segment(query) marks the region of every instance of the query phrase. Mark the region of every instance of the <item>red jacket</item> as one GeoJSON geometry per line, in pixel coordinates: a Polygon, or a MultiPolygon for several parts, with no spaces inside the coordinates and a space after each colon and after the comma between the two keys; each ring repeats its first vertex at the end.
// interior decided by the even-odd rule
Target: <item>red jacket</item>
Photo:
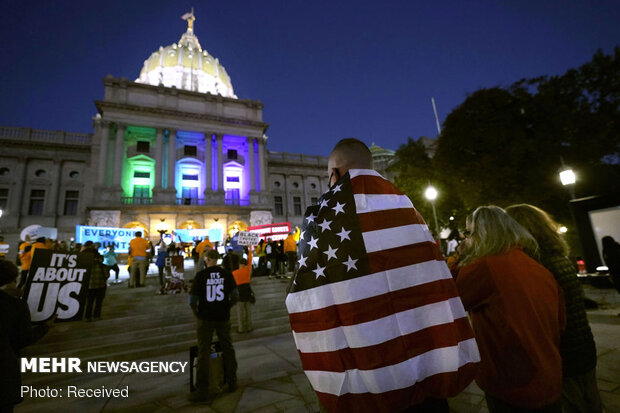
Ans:
{"type": "Polygon", "coordinates": [[[564,304],[560,289],[551,273],[519,249],[515,248],[505,253],[482,258],[458,270],[456,284],[464,306],[470,313],[481,356],[480,370],[476,380],[481,389],[493,396],[519,407],[536,408],[554,403],[560,398],[562,385],[562,364],[559,349],[560,332],[565,323],[564,304]]]}

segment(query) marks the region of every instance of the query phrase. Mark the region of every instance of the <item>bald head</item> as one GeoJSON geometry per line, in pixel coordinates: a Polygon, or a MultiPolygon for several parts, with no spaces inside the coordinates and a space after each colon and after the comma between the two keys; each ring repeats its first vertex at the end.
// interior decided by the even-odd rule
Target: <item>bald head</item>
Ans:
{"type": "Polygon", "coordinates": [[[346,138],[341,140],[336,144],[329,157],[328,164],[328,174],[331,178],[329,184],[330,186],[334,184],[345,174],[351,169],[372,169],[373,165],[371,152],[365,144],[359,140],[354,138],[346,138]]]}

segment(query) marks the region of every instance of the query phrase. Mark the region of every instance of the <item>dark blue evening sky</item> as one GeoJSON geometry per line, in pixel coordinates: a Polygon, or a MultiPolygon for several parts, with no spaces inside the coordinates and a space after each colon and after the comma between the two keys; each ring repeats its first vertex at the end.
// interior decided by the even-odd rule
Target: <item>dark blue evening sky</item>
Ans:
{"type": "Polygon", "coordinates": [[[268,124],[269,150],[327,155],[338,138],[352,136],[395,150],[408,137],[437,136],[430,97],[435,97],[441,121],[472,92],[483,87],[506,86],[523,77],[560,74],[589,61],[598,48],[609,54],[620,41],[620,8],[617,1],[374,1],[325,0],[135,1],[50,1],[6,0],[2,2],[0,61],[0,125],[92,132],[92,117],[96,112],[93,100],[103,99],[102,79],[106,74],[136,80],[144,62],[154,50],[178,41],[187,24],[179,18],[193,6],[196,16],[195,31],[203,47],[226,67],[238,97],[261,100],[265,104],[264,119],[268,124]]]}

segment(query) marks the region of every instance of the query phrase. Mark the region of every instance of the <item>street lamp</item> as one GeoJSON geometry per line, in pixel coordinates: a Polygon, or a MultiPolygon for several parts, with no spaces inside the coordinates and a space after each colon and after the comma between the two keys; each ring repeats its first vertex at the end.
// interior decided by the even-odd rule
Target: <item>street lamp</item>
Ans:
{"type": "Polygon", "coordinates": [[[440,234],[437,216],[435,206],[435,199],[437,198],[438,194],[437,190],[431,185],[429,185],[426,190],[425,192],[425,196],[431,203],[434,217],[435,225],[436,236],[439,240],[440,234]]]}
{"type": "Polygon", "coordinates": [[[561,182],[568,190],[571,196],[571,199],[575,199],[575,194],[574,187],[576,180],[576,176],[572,169],[563,163],[565,162],[561,159],[562,166],[561,166],[559,174],[561,182]]]}

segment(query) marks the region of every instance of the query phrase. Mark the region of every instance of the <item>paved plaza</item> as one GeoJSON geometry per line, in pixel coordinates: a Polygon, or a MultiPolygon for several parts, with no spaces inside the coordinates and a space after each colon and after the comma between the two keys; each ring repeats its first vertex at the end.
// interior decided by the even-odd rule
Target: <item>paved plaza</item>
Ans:
{"type": "MultiPolygon", "coordinates": [[[[19,405],[15,412],[53,412],[68,411],[91,412],[190,412],[197,411],[218,413],[271,412],[317,412],[318,408],[315,396],[302,370],[293,339],[287,324],[284,302],[286,281],[261,277],[252,281],[258,300],[255,309],[255,330],[251,333],[233,335],[238,363],[238,389],[232,393],[223,393],[205,403],[193,404],[186,400],[189,387],[189,374],[49,374],[25,375],[24,384],[41,387],[65,388],[68,384],[86,388],[129,388],[129,398],[70,399],[62,398],[29,398],[19,405]]],[[[61,331],[55,331],[27,352],[29,356],[44,354],[51,356],[76,355],[84,359],[188,361],[188,346],[193,339],[192,321],[185,294],[161,297],[155,295],[156,279],[150,276],[146,287],[140,291],[127,289],[125,284],[111,286],[104,307],[104,320],[94,323],[72,323],[61,331]],[[161,319],[157,323],[169,325],[157,327],[157,335],[152,328],[145,330],[153,338],[146,341],[140,338],[139,328],[148,328],[145,314],[152,319],[161,319]],[[99,335],[100,344],[90,343],[93,337],[84,331],[99,335]],[[120,341],[127,343],[125,351],[118,350],[115,346],[120,341]],[[147,304],[158,300],[165,303],[154,309],[147,304]],[[186,310],[189,316],[175,314],[186,310]],[[180,324],[186,332],[175,330],[180,324]],[[115,341],[114,345],[105,344],[106,340],[115,341]],[[157,347],[164,348],[157,356],[157,347]],[[69,349],[77,339],[75,349],[69,349]],[[79,339],[85,344],[80,348],[79,339]],[[106,314],[114,318],[106,320],[106,314]]],[[[620,295],[610,288],[596,288],[585,284],[586,295],[598,303],[600,308],[588,311],[598,350],[597,376],[606,412],[620,412],[620,295]]],[[[451,410],[455,412],[487,412],[483,394],[475,384],[471,384],[464,392],[449,401],[451,410]]],[[[233,312],[233,327],[237,323],[233,312]]]]}

